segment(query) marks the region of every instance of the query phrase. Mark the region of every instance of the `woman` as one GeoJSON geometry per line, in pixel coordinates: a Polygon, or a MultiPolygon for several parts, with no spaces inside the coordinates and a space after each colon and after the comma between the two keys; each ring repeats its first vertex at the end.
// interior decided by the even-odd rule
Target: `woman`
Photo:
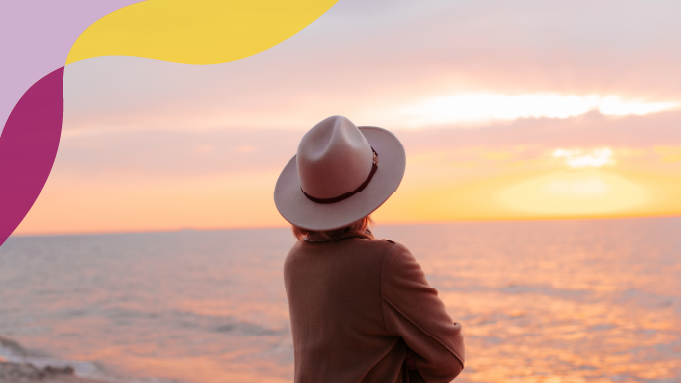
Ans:
{"type": "Polygon", "coordinates": [[[462,371],[464,360],[464,347],[460,324],[452,322],[435,290],[429,286],[415,258],[403,245],[387,240],[375,240],[370,231],[371,220],[368,215],[383,204],[398,187],[404,172],[406,160],[404,149],[395,136],[387,130],[374,127],[357,127],[343,116],[332,116],[315,125],[301,140],[296,154],[289,162],[278,179],[274,194],[275,204],[284,218],[292,224],[294,234],[299,240],[291,249],[286,259],[284,271],[293,341],[296,383],[449,382],[462,371]]]}

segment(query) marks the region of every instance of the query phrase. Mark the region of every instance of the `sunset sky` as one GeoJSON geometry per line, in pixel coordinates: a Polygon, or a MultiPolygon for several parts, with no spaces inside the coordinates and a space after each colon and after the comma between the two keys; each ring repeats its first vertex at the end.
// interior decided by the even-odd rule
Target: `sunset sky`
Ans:
{"type": "Polygon", "coordinates": [[[46,234],[286,226],[273,204],[272,194],[279,172],[294,153],[301,136],[317,122],[331,115],[342,114],[358,125],[380,126],[393,131],[407,149],[407,169],[400,189],[373,215],[378,224],[475,220],[506,220],[681,215],[681,70],[681,40],[681,3],[674,1],[578,1],[564,2],[480,0],[468,1],[342,0],[300,33],[264,52],[235,62],[206,66],[186,65],[132,57],[100,57],[68,65],[65,70],[65,110],[62,140],[57,159],[43,192],[15,234],[46,234]]]}

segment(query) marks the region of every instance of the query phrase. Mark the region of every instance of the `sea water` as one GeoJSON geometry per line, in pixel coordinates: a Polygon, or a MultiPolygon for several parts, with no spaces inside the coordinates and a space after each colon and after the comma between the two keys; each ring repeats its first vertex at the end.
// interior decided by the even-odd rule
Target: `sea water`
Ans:
{"type": "MultiPolygon", "coordinates": [[[[293,356],[282,268],[285,257],[294,240],[289,229],[261,229],[38,237],[13,237],[0,247],[0,337],[0,356],[9,361],[28,360],[35,364],[73,365],[79,375],[123,382],[292,382],[293,356]]],[[[405,244],[417,258],[430,284],[437,289],[451,317],[463,324],[467,351],[467,366],[457,382],[681,382],[681,218],[447,224],[378,226],[375,235],[405,244]]]]}

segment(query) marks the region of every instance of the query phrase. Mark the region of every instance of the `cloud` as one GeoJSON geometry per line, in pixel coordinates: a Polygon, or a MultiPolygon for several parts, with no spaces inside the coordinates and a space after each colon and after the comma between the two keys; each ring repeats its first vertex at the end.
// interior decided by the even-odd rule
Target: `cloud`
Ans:
{"type": "Polygon", "coordinates": [[[389,125],[399,128],[421,129],[434,126],[473,126],[488,123],[494,120],[513,120],[523,118],[566,118],[581,115],[597,109],[601,114],[622,116],[631,115],[642,115],[679,108],[681,102],[651,102],[628,100],[615,96],[567,96],[551,94],[536,94],[511,96],[494,94],[463,94],[461,95],[433,97],[414,104],[394,107],[390,110],[378,111],[369,114],[378,124],[389,125]]]}
{"type": "Polygon", "coordinates": [[[677,129],[681,118],[681,111],[670,111],[642,116],[635,115],[623,117],[604,116],[597,112],[590,112],[579,116],[563,119],[541,118],[530,118],[511,121],[490,123],[475,129],[430,129],[419,131],[400,131],[398,135],[403,142],[407,142],[415,150],[421,151],[477,145],[524,145],[533,144],[557,147],[574,146],[590,146],[613,145],[632,146],[677,145],[681,144],[681,130],[677,129]]]}
{"type": "MultiPolygon", "coordinates": [[[[490,203],[493,192],[509,183],[516,172],[569,170],[564,158],[551,157],[557,148],[591,153],[596,148],[610,147],[616,166],[599,169],[615,173],[625,169],[660,171],[658,176],[620,174],[667,191],[658,211],[666,214],[678,198],[678,181],[668,174],[680,174],[681,110],[668,110],[681,101],[681,25],[677,20],[681,5],[678,1],[621,0],[550,2],[535,0],[424,0],[419,2],[400,0],[343,0],[303,31],[263,53],[234,62],[205,66],[191,66],[130,57],[93,58],[66,67],[64,130],[60,149],[50,180],[22,230],[26,232],[134,230],[166,229],[176,227],[221,227],[283,225],[270,196],[279,171],[294,153],[303,133],[328,115],[343,114],[359,125],[378,125],[394,131],[406,148],[409,165],[401,189],[376,216],[389,222],[517,217],[490,203]],[[474,180],[483,186],[461,186],[474,180]],[[68,224],[63,217],[75,216],[68,224]]],[[[584,185],[576,179],[567,189],[584,185]]]]}
{"type": "Polygon", "coordinates": [[[127,177],[134,179],[140,176],[147,179],[181,178],[191,176],[220,175],[278,170],[294,155],[302,133],[295,131],[200,131],[196,132],[147,130],[148,131],[117,131],[98,134],[87,134],[64,137],[55,165],[53,178],[64,172],[85,179],[94,177],[119,179],[127,177]]]}
{"type": "MultiPolygon", "coordinates": [[[[673,48],[680,44],[681,28],[674,16],[681,11],[681,4],[674,2],[615,1],[558,3],[535,1],[475,1],[373,2],[365,12],[366,3],[353,0],[340,2],[313,24],[281,44],[255,56],[225,64],[206,66],[189,66],[128,57],[95,58],[66,68],[65,87],[65,131],[108,129],[272,129],[305,129],[328,115],[343,114],[362,124],[393,123],[387,119],[372,121],[379,113],[390,113],[397,119],[396,107],[417,106],[444,97],[469,97],[473,95],[493,95],[514,100],[548,94],[565,99],[599,97],[598,108],[606,114],[639,113],[670,106],[651,104],[681,102],[681,52],[673,48]]],[[[515,116],[552,116],[551,111],[517,110],[515,116]]],[[[507,103],[492,106],[491,116],[500,113],[507,103]]]]}
{"type": "MultiPolygon", "coordinates": [[[[64,136],[55,165],[53,179],[64,172],[86,179],[90,177],[142,177],[146,179],[232,174],[254,172],[278,172],[295,153],[304,131],[298,130],[165,130],[150,129],[146,130],[116,130],[101,132],[72,133],[64,136]]],[[[475,129],[428,129],[419,131],[395,130],[396,135],[403,143],[409,156],[417,156],[422,153],[447,152],[457,156],[470,147],[490,147],[511,148],[520,146],[546,148],[551,151],[558,148],[617,146],[630,147],[681,146],[681,132],[678,128],[681,110],[643,116],[609,117],[592,112],[580,116],[563,119],[540,118],[520,119],[513,121],[491,123],[475,129]]],[[[489,159],[509,160],[507,155],[490,153],[489,159]]],[[[456,157],[445,161],[468,163],[472,159],[456,157]]],[[[676,152],[664,152],[665,158],[675,159],[676,152]]]]}

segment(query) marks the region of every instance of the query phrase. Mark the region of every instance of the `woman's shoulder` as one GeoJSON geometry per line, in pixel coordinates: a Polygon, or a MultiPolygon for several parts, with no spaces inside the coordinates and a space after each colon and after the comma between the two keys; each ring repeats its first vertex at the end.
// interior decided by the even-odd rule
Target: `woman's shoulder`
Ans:
{"type": "Polygon", "coordinates": [[[396,250],[407,249],[402,245],[394,240],[386,239],[349,238],[336,241],[312,241],[300,240],[294,243],[288,253],[288,258],[296,257],[298,255],[310,253],[326,253],[339,251],[344,252],[350,251],[352,252],[373,253],[386,254],[392,250],[396,250]]]}
{"type": "Polygon", "coordinates": [[[387,254],[395,251],[396,250],[407,249],[398,242],[388,239],[352,239],[352,245],[367,251],[375,252],[383,254],[387,254]]]}
{"type": "Polygon", "coordinates": [[[383,265],[386,259],[392,257],[393,250],[400,247],[399,243],[391,240],[363,239],[354,238],[337,241],[320,242],[296,241],[289,251],[284,262],[285,274],[291,271],[305,269],[311,267],[325,267],[321,264],[350,265],[355,268],[359,264],[368,271],[373,270],[378,273],[383,269],[383,265]]]}

